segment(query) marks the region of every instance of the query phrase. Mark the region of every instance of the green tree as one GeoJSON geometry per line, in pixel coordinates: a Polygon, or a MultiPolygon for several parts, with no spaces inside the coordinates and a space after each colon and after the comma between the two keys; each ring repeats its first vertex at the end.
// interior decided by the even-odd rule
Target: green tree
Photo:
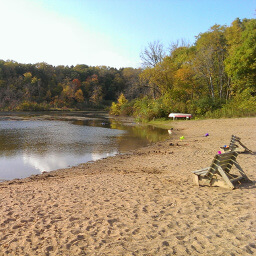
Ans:
{"type": "Polygon", "coordinates": [[[244,20],[240,25],[238,22],[234,23],[232,28],[238,30],[241,39],[236,40],[232,45],[231,39],[231,44],[229,56],[226,61],[226,69],[228,73],[231,78],[234,85],[234,90],[239,91],[243,90],[249,86],[255,89],[256,83],[256,19],[252,19],[250,20],[244,20]],[[242,28],[244,30],[241,32],[242,28]]]}
{"type": "Polygon", "coordinates": [[[197,53],[194,62],[194,66],[195,70],[198,74],[202,81],[208,88],[209,96],[213,98],[217,97],[221,98],[225,97],[224,92],[224,88],[227,82],[227,77],[225,73],[225,67],[224,62],[226,54],[226,41],[225,34],[226,26],[214,25],[208,32],[202,33],[197,37],[196,46],[197,53]]]}

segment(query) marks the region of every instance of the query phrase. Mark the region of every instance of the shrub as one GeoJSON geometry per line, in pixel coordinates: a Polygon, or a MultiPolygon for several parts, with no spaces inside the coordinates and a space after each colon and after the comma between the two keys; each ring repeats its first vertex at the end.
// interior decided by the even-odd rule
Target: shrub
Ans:
{"type": "Polygon", "coordinates": [[[253,90],[249,88],[242,91],[243,92],[237,94],[233,99],[228,102],[220,109],[218,109],[212,112],[208,111],[205,115],[205,117],[210,118],[217,118],[226,117],[228,118],[233,117],[254,116],[256,115],[256,98],[253,94],[253,90]]]}
{"type": "Polygon", "coordinates": [[[49,110],[50,108],[48,104],[44,103],[39,104],[35,102],[30,102],[26,101],[17,106],[16,110],[21,111],[40,111],[49,110]]]}
{"type": "Polygon", "coordinates": [[[110,114],[112,115],[116,115],[116,116],[120,115],[124,115],[126,112],[126,107],[128,107],[128,101],[125,97],[123,93],[121,93],[118,99],[117,103],[113,102],[112,103],[112,104],[110,108],[110,114]]]}
{"type": "Polygon", "coordinates": [[[156,100],[151,99],[146,96],[145,98],[139,99],[136,100],[133,106],[134,112],[134,116],[138,121],[147,122],[156,118],[158,118],[167,117],[170,110],[170,104],[168,104],[166,98],[162,97],[156,100]]]}

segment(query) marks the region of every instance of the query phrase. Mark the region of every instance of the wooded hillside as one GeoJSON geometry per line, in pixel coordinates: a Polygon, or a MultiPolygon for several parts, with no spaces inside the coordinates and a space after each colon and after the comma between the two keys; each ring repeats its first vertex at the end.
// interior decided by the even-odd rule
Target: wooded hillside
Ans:
{"type": "Polygon", "coordinates": [[[66,66],[59,66],[55,67],[46,63],[28,64],[21,64],[14,61],[1,61],[0,63],[0,110],[45,110],[55,108],[63,109],[72,108],[83,109],[89,107],[99,107],[117,99],[120,93],[127,90],[132,82],[133,86],[137,81],[140,70],[130,68],[118,69],[103,66],[97,67],[90,67],[86,65],[66,66]]]}

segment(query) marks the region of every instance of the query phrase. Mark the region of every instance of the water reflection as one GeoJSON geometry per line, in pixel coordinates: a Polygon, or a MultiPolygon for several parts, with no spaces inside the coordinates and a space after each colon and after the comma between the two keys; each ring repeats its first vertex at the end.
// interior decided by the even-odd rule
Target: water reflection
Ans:
{"type": "Polygon", "coordinates": [[[103,150],[104,146],[112,147],[114,143],[115,137],[126,132],[124,131],[106,130],[99,127],[93,127],[82,126],[84,127],[75,126],[68,122],[54,121],[2,121],[0,124],[0,155],[15,155],[21,151],[29,154],[32,153],[36,153],[43,155],[49,152],[67,152],[70,154],[84,154],[81,152],[90,152],[103,150]]]}
{"type": "Polygon", "coordinates": [[[52,170],[64,168],[71,166],[77,165],[77,163],[79,163],[93,161],[100,159],[103,157],[114,156],[118,152],[112,152],[110,153],[99,154],[97,153],[88,153],[83,155],[79,155],[59,154],[55,153],[51,158],[47,159],[44,157],[37,155],[23,155],[23,160],[24,164],[28,165],[33,167],[41,172],[48,172],[52,170]]]}
{"type": "Polygon", "coordinates": [[[98,119],[71,121],[73,122],[40,120],[14,121],[8,120],[0,121],[0,179],[10,179],[27,177],[31,175],[76,165],[86,162],[97,160],[104,157],[112,156],[119,153],[123,153],[137,148],[166,138],[168,134],[166,130],[159,129],[148,126],[127,126],[113,119],[97,118],[98,119]]]}
{"type": "Polygon", "coordinates": [[[143,139],[148,145],[149,141],[150,143],[155,142],[166,139],[167,137],[167,130],[155,127],[148,125],[135,125],[137,126],[132,125],[128,126],[121,122],[115,119],[111,119],[105,120],[98,119],[96,120],[82,120],[74,121],[73,124],[78,125],[83,125],[97,127],[108,128],[127,131],[127,134],[124,136],[118,138],[122,141],[124,139],[127,143],[129,139],[130,140],[134,143],[136,137],[136,140],[143,139]]]}

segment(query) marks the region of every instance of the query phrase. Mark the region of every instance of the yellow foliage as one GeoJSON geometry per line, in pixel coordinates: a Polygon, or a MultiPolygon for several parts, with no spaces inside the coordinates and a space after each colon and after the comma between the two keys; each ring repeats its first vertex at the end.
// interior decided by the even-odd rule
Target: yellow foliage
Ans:
{"type": "Polygon", "coordinates": [[[83,93],[81,89],[78,89],[75,94],[75,99],[79,102],[84,102],[84,98],[83,93]]]}
{"type": "Polygon", "coordinates": [[[119,115],[121,114],[122,106],[124,106],[127,102],[128,104],[128,100],[125,97],[123,93],[121,93],[118,99],[118,102],[117,103],[113,102],[112,103],[110,110],[110,114],[115,115],[119,115]]]}
{"type": "Polygon", "coordinates": [[[123,93],[122,92],[118,99],[118,103],[120,106],[128,102],[128,101],[125,97],[123,93]]]}
{"type": "Polygon", "coordinates": [[[24,77],[24,81],[29,82],[31,82],[32,76],[31,72],[27,72],[23,74],[24,77]]]}

